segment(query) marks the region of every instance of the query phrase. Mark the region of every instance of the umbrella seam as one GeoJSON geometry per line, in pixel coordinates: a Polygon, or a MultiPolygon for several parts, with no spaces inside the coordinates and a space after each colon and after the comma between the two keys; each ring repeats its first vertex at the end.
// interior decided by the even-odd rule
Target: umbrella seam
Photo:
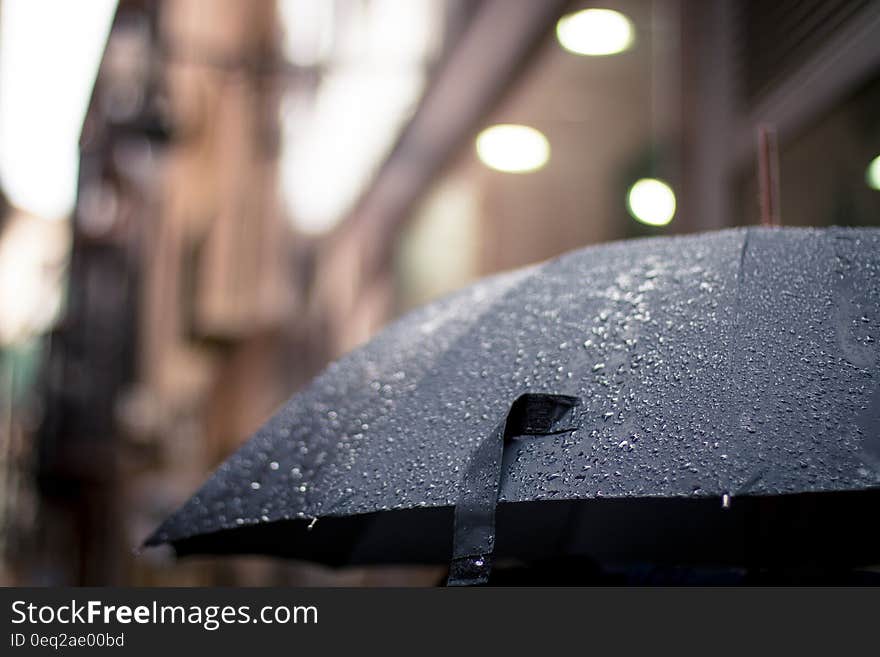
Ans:
{"type": "MultiPolygon", "coordinates": [[[[736,289],[732,320],[732,338],[728,352],[728,366],[727,385],[730,386],[730,382],[734,380],[734,376],[738,368],[738,351],[743,291],[743,281],[745,274],[745,263],[752,232],[752,227],[746,227],[744,236],[739,256],[739,262],[736,277],[736,289]]],[[[736,427],[732,426],[728,428],[732,434],[736,427]]],[[[728,390],[727,398],[733,397],[728,390]]],[[[728,488],[732,488],[729,481],[728,488]]],[[[728,496],[732,491],[728,490],[728,496]]],[[[731,406],[736,405],[732,402],[731,406]]],[[[737,417],[733,415],[728,417],[737,417]]]]}

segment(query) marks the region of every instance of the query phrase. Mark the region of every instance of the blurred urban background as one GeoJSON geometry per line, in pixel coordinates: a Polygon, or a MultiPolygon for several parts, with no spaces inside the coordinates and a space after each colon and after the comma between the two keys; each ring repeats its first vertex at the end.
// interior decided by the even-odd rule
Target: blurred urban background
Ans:
{"type": "Polygon", "coordinates": [[[783,225],[880,225],[880,1],[859,0],[606,0],[600,3],[528,0],[3,0],[0,9],[0,537],[0,584],[305,584],[432,583],[439,577],[432,569],[330,570],[260,558],[182,559],[158,550],[134,551],[147,534],[288,397],[334,358],[358,345],[404,311],[487,274],[551,257],[579,246],[613,239],[698,231],[759,222],[757,127],[768,124],[777,134],[781,216],[783,225]]]}

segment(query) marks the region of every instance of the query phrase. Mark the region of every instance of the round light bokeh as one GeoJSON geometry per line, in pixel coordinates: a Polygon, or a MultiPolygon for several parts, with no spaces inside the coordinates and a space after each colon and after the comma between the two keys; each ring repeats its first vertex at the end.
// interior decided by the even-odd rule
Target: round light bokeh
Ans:
{"type": "Polygon", "coordinates": [[[487,128],[479,134],[476,140],[476,149],[479,159],[487,166],[495,170],[512,173],[524,173],[540,169],[548,162],[550,155],[550,146],[546,137],[539,131],[529,126],[512,124],[499,124],[487,128]]]}
{"type": "Polygon", "coordinates": [[[872,161],[869,165],[866,172],[866,181],[868,186],[873,189],[880,191],[880,154],[872,160],[872,161]]]}
{"type": "Polygon", "coordinates": [[[630,48],[634,42],[635,32],[632,22],[622,13],[607,9],[586,9],[562,17],[557,23],[556,30],[557,39],[563,48],[575,54],[590,56],[605,56],[620,53],[630,48]]]}
{"type": "Polygon", "coordinates": [[[653,178],[644,178],[635,182],[629,190],[627,197],[627,204],[630,214],[638,221],[647,225],[659,227],[669,224],[673,219],[676,209],[676,200],[674,192],[668,184],[661,180],[653,178]]]}

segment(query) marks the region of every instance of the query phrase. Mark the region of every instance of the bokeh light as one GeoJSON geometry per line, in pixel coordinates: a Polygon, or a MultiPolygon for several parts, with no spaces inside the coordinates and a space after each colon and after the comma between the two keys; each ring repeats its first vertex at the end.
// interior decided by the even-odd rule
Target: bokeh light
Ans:
{"type": "Polygon", "coordinates": [[[866,173],[866,182],[870,188],[880,191],[880,154],[874,158],[868,167],[866,173]]]}
{"type": "Polygon", "coordinates": [[[672,188],[662,180],[651,178],[643,178],[633,184],[627,195],[627,204],[629,212],[637,221],[652,226],[664,226],[672,222],[676,209],[676,199],[672,188]]]}
{"type": "Polygon", "coordinates": [[[616,11],[605,9],[586,9],[562,17],[558,22],[556,28],[557,39],[564,49],[579,55],[598,56],[613,55],[629,49],[634,41],[634,28],[632,22],[624,15],[616,11]]]}
{"type": "Polygon", "coordinates": [[[487,166],[495,170],[512,173],[523,173],[538,170],[548,162],[550,155],[550,146],[546,137],[539,131],[529,126],[512,124],[499,124],[488,128],[479,134],[476,140],[476,149],[479,159],[487,166]]]}

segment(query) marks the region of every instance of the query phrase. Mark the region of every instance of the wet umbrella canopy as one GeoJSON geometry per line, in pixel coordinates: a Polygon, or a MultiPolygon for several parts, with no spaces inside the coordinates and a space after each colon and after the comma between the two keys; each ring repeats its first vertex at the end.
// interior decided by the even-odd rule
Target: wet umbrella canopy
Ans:
{"type": "Polygon", "coordinates": [[[488,556],[531,559],[582,554],[603,562],[634,560],[764,565],[768,563],[880,563],[880,543],[874,528],[880,483],[880,393],[877,374],[880,338],[880,232],[868,229],[751,229],[675,238],[644,239],[587,248],[537,266],[494,277],[402,318],[365,346],[329,366],[307,389],[294,397],[157,530],[148,543],[171,542],[179,553],[264,553],[336,564],[389,562],[450,563],[457,581],[485,581],[488,556]]]}

